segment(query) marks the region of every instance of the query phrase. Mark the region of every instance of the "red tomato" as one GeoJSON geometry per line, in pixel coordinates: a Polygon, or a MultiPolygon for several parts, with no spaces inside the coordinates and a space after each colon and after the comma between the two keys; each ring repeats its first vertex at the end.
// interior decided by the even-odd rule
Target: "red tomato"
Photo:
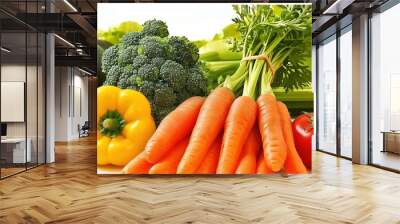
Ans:
{"type": "Polygon", "coordinates": [[[313,114],[311,113],[304,113],[306,114],[299,115],[292,123],[293,137],[294,135],[295,145],[298,152],[298,153],[307,169],[311,170],[312,166],[312,137],[314,133],[313,124],[313,114]]]}

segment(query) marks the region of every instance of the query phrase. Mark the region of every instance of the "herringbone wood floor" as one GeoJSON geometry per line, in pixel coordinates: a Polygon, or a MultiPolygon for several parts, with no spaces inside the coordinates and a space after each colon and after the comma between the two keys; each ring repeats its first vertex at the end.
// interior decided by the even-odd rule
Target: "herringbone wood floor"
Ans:
{"type": "Polygon", "coordinates": [[[96,176],[96,146],[94,137],[64,145],[57,145],[57,163],[40,167],[10,178],[0,181],[0,223],[165,223],[375,223],[400,223],[400,175],[384,171],[373,167],[353,165],[348,161],[320,153],[314,153],[314,170],[312,174],[293,176],[286,178],[279,176],[249,176],[209,177],[190,176],[186,177],[156,176],[96,176]]]}

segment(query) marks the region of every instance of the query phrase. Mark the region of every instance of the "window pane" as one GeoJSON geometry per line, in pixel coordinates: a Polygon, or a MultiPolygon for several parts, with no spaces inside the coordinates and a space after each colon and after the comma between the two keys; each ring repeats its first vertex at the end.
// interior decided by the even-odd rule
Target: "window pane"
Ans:
{"type": "Polygon", "coordinates": [[[46,55],[45,50],[45,35],[39,32],[38,39],[39,37],[38,54],[39,59],[38,70],[38,164],[42,164],[45,163],[45,152],[46,154],[45,147],[45,59],[46,55]]]}
{"type": "Polygon", "coordinates": [[[324,43],[320,44],[318,50],[318,105],[317,103],[318,111],[318,149],[336,154],[336,43],[335,36],[334,36],[324,43]]]}
{"type": "Polygon", "coordinates": [[[9,32],[1,34],[1,47],[8,50],[1,50],[1,101],[1,120],[3,132],[1,142],[1,168],[2,178],[25,170],[26,162],[30,162],[31,157],[30,144],[26,144],[26,133],[25,106],[26,76],[26,32],[9,32]]]}
{"type": "Polygon", "coordinates": [[[37,96],[37,77],[38,69],[37,64],[38,60],[37,53],[38,53],[37,46],[38,37],[36,32],[28,32],[27,35],[28,40],[27,41],[28,54],[27,57],[27,78],[26,82],[27,90],[26,101],[27,105],[26,109],[27,113],[27,136],[28,148],[31,153],[29,154],[30,158],[28,161],[28,168],[33,167],[37,165],[38,152],[37,151],[37,96]]]}
{"type": "Polygon", "coordinates": [[[351,158],[352,156],[352,35],[351,30],[341,35],[340,40],[340,102],[340,107],[341,135],[341,155],[351,158]]]}

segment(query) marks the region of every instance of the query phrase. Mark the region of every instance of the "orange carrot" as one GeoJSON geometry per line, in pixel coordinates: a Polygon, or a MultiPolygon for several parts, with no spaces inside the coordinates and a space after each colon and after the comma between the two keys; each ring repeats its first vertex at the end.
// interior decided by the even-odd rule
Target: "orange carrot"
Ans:
{"type": "Polygon", "coordinates": [[[156,131],[153,135],[149,140],[145,148],[146,156],[147,160],[152,163],[156,163],[160,161],[173,147],[185,138],[189,136],[195,124],[201,107],[204,101],[204,97],[191,97],[182,103],[173,111],[164,118],[160,124],[156,131]]]}
{"type": "Polygon", "coordinates": [[[282,169],[286,159],[287,153],[287,147],[283,136],[281,122],[276,99],[274,95],[270,94],[263,94],[258,98],[257,103],[259,107],[259,115],[258,117],[259,127],[263,144],[264,155],[267,165],[272,171],[276,172],[282,169]]]}
{"type": "Polygon", "coordinates": [[[214,142],[204,159],[199,167],[196,172],[198,174],[215,174],[216,172],[217,167],[220,154],[220,152],[222,141],[222,135],[220,135],[214,142]]]}
{"type": "Polygon", "coordinates": [[[148,174],[149,169],[150,169],[153,164],[149,163],[146,159],[146,155],[144,151],[141,152],[141,153],[134,158],[126,165],[125,166],[122,171],[125,174],[148,174]]]}
{"type": "Polygon", "coordinates": [[[161,161],[154,165],[153,165],[149,171],[149,174],[176,174],[177,167],[185,151],[189,141],[189,138],[187,138],[179,142],[177,146],[169,152],[169,154],[164,157],[161,161]]]}
{"type": "Polygon", "coordinates": [[[222,144],[220,157],[217,170],[217,174],[231,174],[235,173],[238,164],[240,159],[240,155],[243,147],[255,122],[257,115],[257,104],[251,97],[247,96],[239,96],[233,103],[230,109],[226,120],[225,125],[223,140],[222,144]]]}
{"type": "Polygon", "coordinates": [[[223,128],[230,107],[234,99],[234,94],[229,88],[221,87],[212,91],[205,101],[201,109],[196,123],[193,129],[187,149],[178,167],[177,174],[191,174],[195,172],[200,165],[211,146],[223,128]]]}
{"type": "Polygon", "coordinates": [[[242,151],[241,158],[238,166],[236,170],[236,174],[255,174],[257,169],[257,157],[261,143],[260,135],[257,126],[254,126],[250,134],[247,139],[242,151]]]}
{"type": "Polygon", "coordinates": [[[291,122],[291,118],[288,110],[285,104],[281,102],[278,102],[278,109],[280,114],[283,133],[285,141],[286,142],[288,151],[287,152],[287,157],[284,166],[285,172],[289,174],[302,174],[307,173],[307,170],[302,161],[296,150],[293,135],[291,122]]]}
{"type": "Polygon", "coordinates": [[[257,163],[257,174],[273,174],[274,172],[268,167],[264,157],[263,152],[260,152],[257,163]]]}

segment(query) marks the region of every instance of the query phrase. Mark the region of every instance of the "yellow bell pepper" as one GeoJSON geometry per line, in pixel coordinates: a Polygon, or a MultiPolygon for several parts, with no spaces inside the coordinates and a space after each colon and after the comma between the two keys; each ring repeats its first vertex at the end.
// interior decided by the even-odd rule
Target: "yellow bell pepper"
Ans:
{"type": "Polygon", "coordinates": [[[120,89],[114,86],[102,86],[97,89],[97,118],[98,124],[97,147],[97,164],[102,165],[110,164],[120,166],[126,165],[130,160],[143,151],[148,140],[154,132],[156,128],[155,123],[151,115],[151,108],[149,102],[143,94],[137,91],[128,89],[120,89]]]}

